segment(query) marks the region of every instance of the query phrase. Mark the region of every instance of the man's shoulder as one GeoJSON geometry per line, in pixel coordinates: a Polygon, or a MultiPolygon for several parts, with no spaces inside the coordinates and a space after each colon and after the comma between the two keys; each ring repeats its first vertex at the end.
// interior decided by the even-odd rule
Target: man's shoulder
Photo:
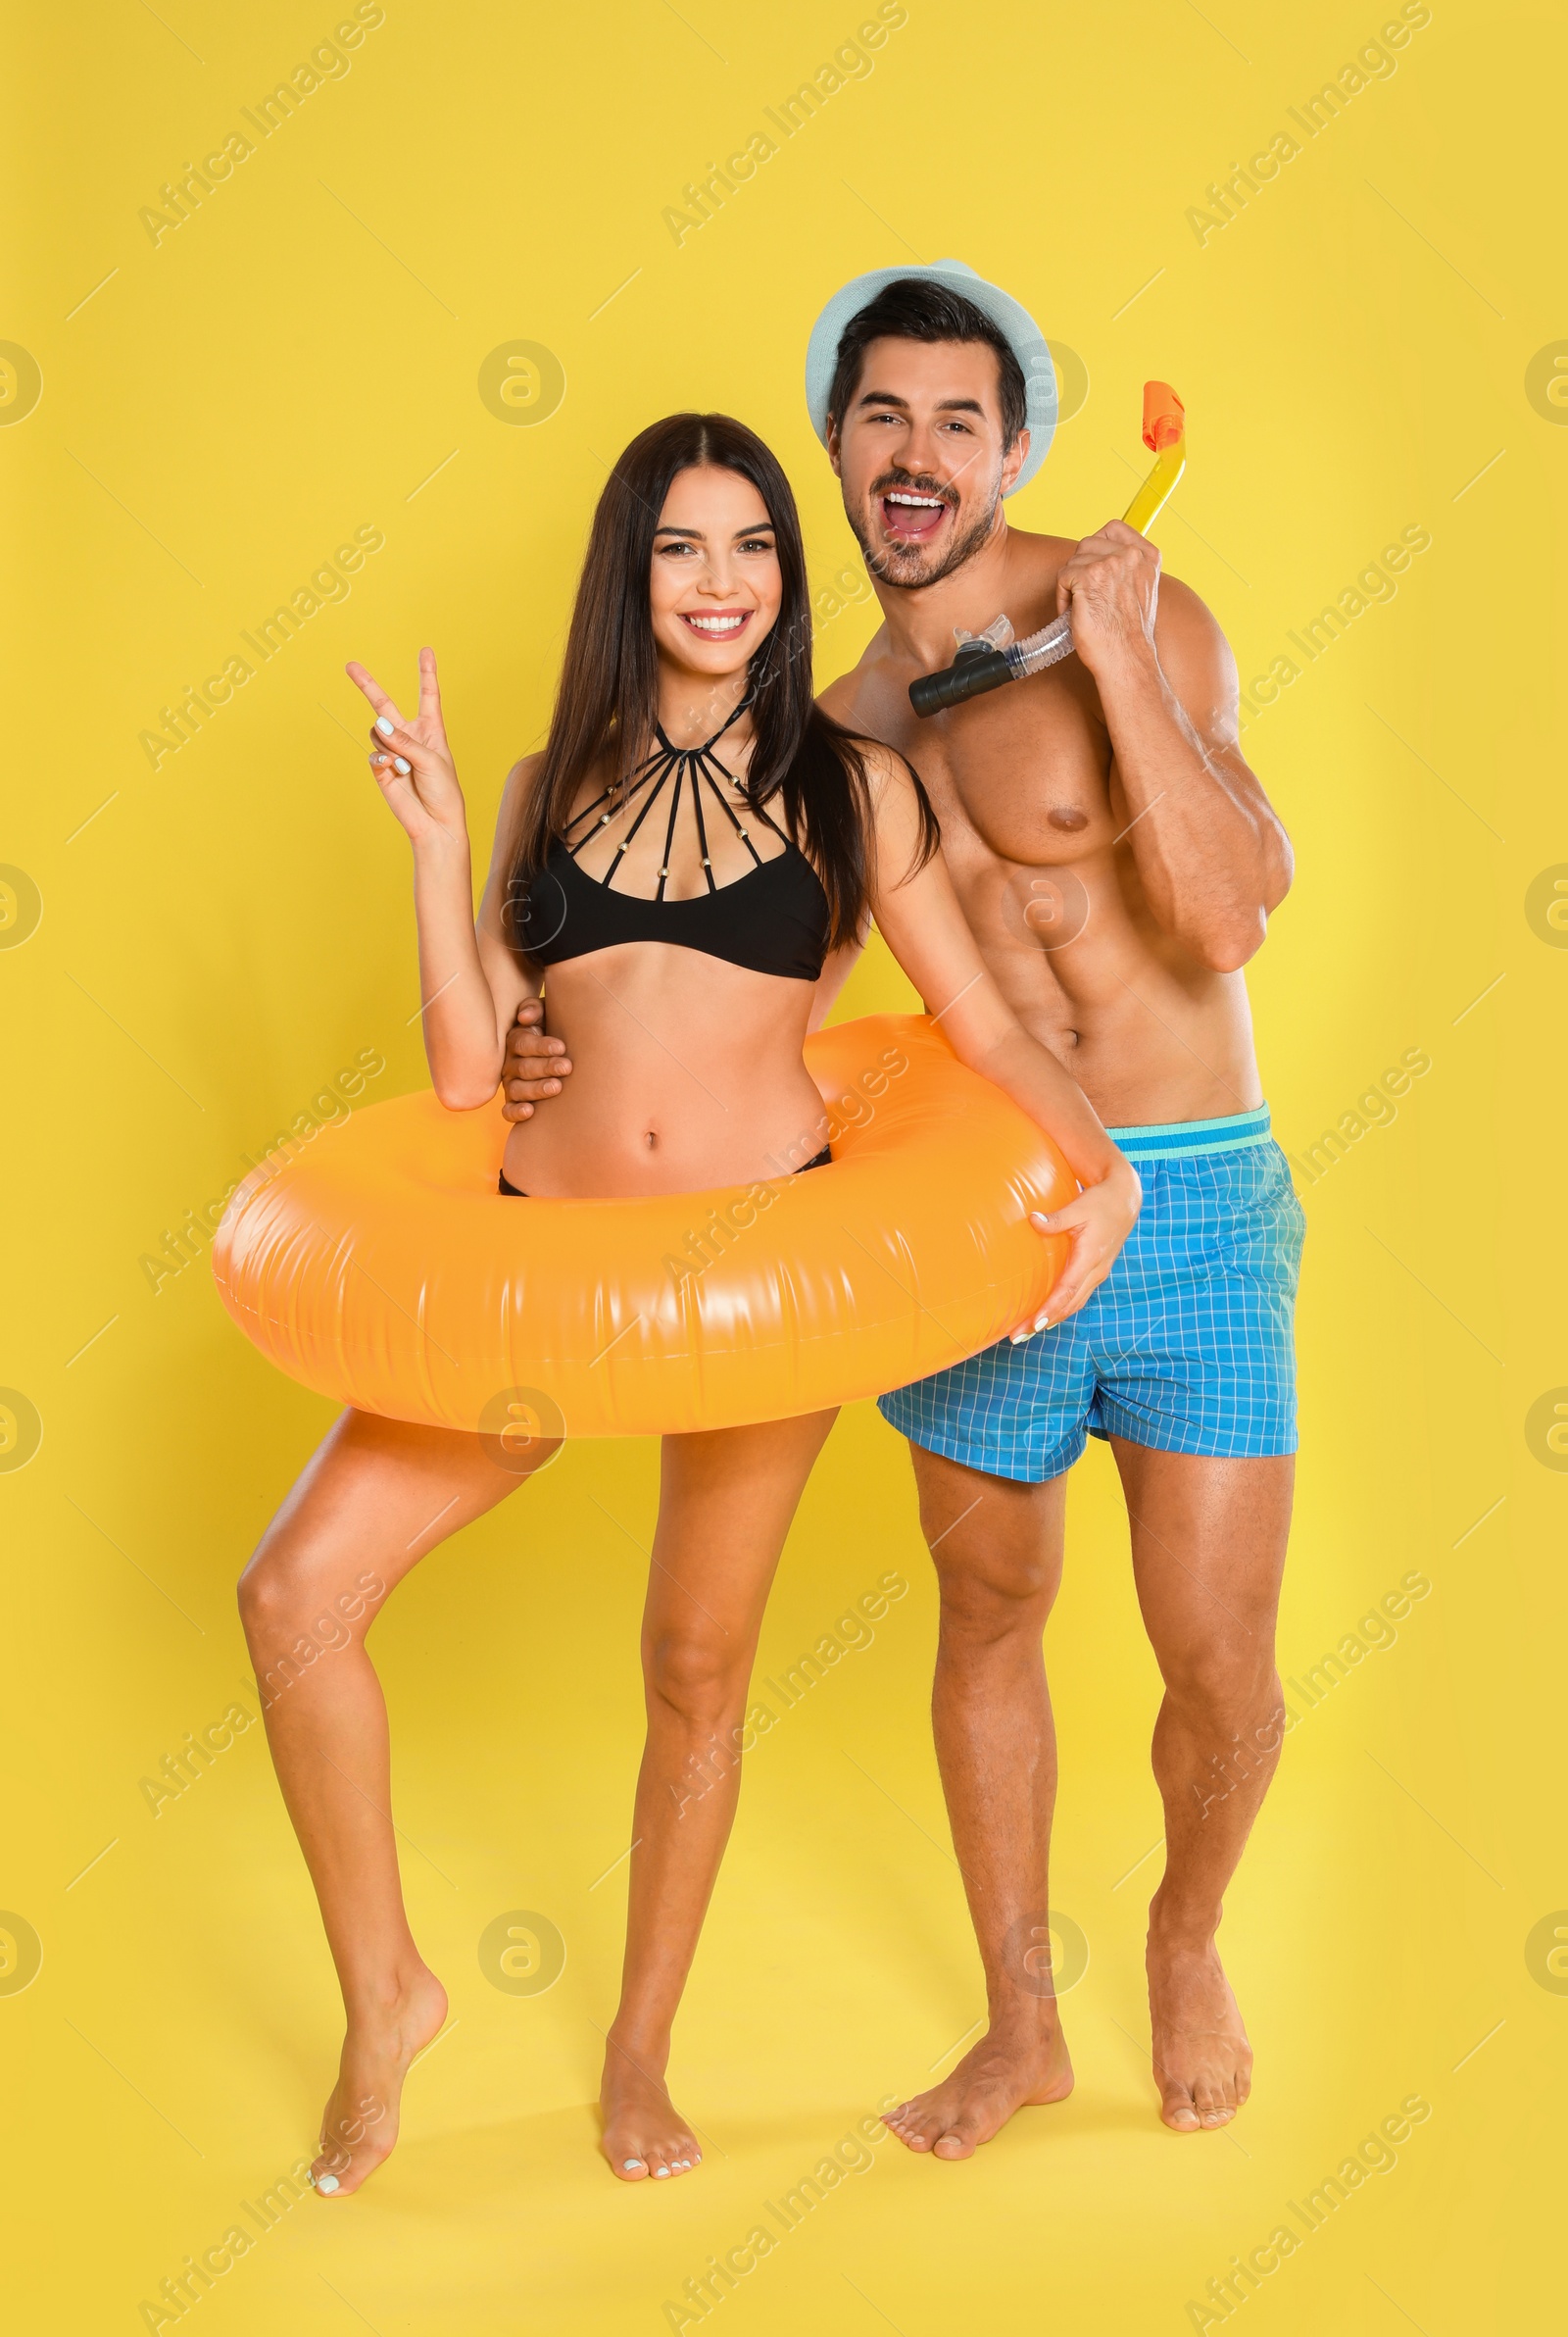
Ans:
{"type": "Polygon", "coordinates": [[[869,646],[855,667],[831,682],[819,693],[817,701],[823,712],[842,724],[853,728],[860,684],[868,668],[870,652],[869,646]]]}
{"type": "Polygon", "coordinates": [[[1078,537],[1022,529],[1009,522],[1007,529],[1008,565],[1019,564],[1022,572],[1029,574],[1054,572],[1076,549],[1079,541],[1078,537]]]}
{"type": "Polygon", "coordinates": [[[891,654],[886,624],[879,625],[854,666],[825,686],[818,695],[818,703],[826,714],[847,726],[855,728],[866,686],[874,681],[879,669],[890,661],[891,654]]]}
{"type": "MultiPolygon", "coordinates": [[[[1156,623],[1159,637],[1196,648],[1222,638],[1222,627],[1198,592],[1167,566],[1161,556],[1156,623]]],[[[1010,528],[1009,559],[1017,564],[1018,578],[1029,591],[1053,590],[1060,569],[1077,549],[1080,539],[1034,533],[1010,528]]]]}
{"type": "MultiPolygon", "coordinates": [[[[1083,538],[1029,531],[1009,526],[1009,563],[1021,579],[1032,583],[1037,579],[1054,581],[1057,572],[1076,551],[1083,538]]],[[[1185,612],[1207,612],[1200,596],[1161,560],[1160,591],[1168,591],[1185,612]]]]}
{"type": "Polygon", "coordinates": [[[1232,653],[1222,625],[1203,599],[1190,585],[1161,567],[1155,620],[1155,638],[1160,656],[1168,664],[1173,677],[1180,669],[1203,673],[1222,686],[1232,671],[1232,653]]]}

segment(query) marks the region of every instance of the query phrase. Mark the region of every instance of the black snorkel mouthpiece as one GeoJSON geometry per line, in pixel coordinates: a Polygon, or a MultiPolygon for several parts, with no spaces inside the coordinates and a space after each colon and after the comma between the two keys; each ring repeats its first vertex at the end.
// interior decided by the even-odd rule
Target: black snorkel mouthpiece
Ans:
{"type": "Polygon", "coordinates": [[[909,699],[916,716],[927,717],[997,688],[1014,679],[1014,669],[1004,652],[978,640],[961,644],[950,668],[918,677],[909,687],[909,699]]]}

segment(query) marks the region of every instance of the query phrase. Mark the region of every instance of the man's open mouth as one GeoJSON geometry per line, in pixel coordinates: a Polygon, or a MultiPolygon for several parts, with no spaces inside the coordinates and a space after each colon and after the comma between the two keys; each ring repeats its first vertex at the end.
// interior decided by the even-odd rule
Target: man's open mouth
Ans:
{"type": "Polygon", "coordinates": [[[715,612],[680,612],[682,620],[691,629],[702,637],[712,639],[729,639],[740,633],[749,622],[752,612],[741,610],[715,612]]]}
{"type": "Polygon", "coordinates": [[[937,533],[950,507],[946,498],[916,489],[896,488],[885,491],[879,498],[885,530],[889,535],[911,543],[927,540],[937,533]]]}

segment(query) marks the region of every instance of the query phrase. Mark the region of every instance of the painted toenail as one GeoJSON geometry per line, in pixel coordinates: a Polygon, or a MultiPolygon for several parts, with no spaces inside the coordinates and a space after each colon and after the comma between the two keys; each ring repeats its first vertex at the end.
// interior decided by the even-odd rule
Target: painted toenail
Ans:
{"type": "Polygon", "coordinates": [[[661,2166],[655,2170],[655,2179],[662,2179],[668,2176],[670,2172],[669,2166],[661,2166]]]}
{"type": "Polygon", "coordinates": [[[645,2163],[638,2159],[627,2159],[622,2162],[623,2171],[630,2171],[642,2165],[645,2163]]]}
{"type": "Polygon", "coordinates": [[[335,2193],[339,2187],[339,2182],[336,2176],[329,2174],[325,2174],[317,2178],[316,2186],[320,2193],[328,2194],[335,2193]]]}

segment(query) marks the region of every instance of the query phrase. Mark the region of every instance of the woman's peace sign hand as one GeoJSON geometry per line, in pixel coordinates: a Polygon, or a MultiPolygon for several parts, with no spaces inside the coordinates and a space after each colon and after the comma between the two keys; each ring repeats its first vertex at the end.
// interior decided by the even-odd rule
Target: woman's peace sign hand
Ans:
{"type": "Polygon", "coordinates": [[[419,696],[417,717],[406,723],[382,688],[362,665],[351,661],[345,671],[375,710],[376,720],[370,731],[370,766],[389,808],[416,845],[444,839],[466,844],[466,809],[443,724],[434,651],[424,647],[419,654],[419,696]]]}

